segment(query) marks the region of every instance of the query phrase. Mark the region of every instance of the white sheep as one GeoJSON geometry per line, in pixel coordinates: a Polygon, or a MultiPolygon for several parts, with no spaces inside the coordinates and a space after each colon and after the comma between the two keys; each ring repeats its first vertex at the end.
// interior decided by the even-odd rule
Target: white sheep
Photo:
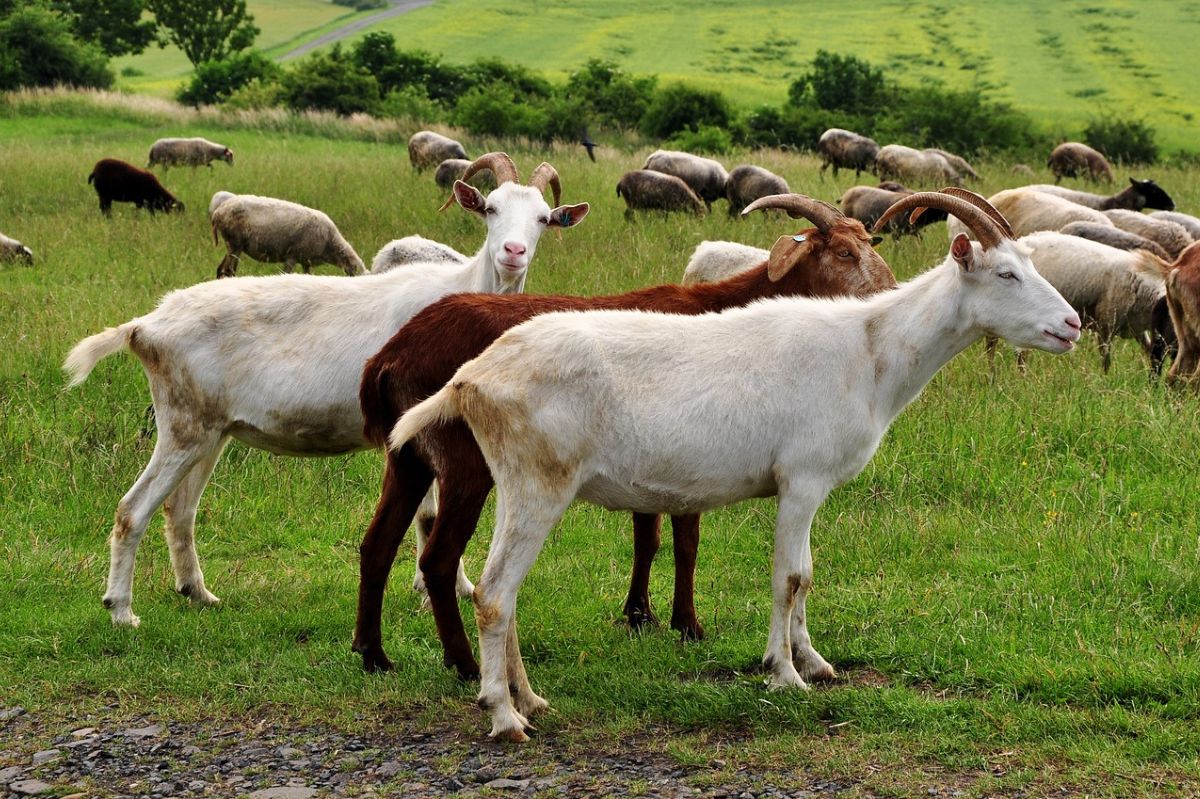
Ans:
{"type": "Polygon", "coordinates": [[[698,244],[688,261],[681,281],[683,285],[720,281],[765,262],[770,254],[769,250],[729,241],[706,241],[698,244]]]}
{"type": "Polygon", "coordinates": [[[222,190],[214,193],[210,201],[208,212],[210,219],[211,219],[213,213],[219,205],[221,205],[224,201],[236,196],[234,193],[222,190]]]}
{"type": "Polygon", "coordinates": [[[213,240],[217,245],[219,235],[226,242],[227,252],[217,268],[217,278],[234,276],[243,253],[263,263],[284,263],[284,272],[292,272],[299,263],[306,274],[316,265],[327,263],[342,267],[347,275],[362,274],[365,270],[362,260],[342,235],[333,221],[323,212],[290,201],[253,195],[235,195],[224,199],[210,212],[213,240]]]}
{"type": "Polygon", "coordinates": [[[1175,338],[1166,303],[1165,275],[1169,265],[1145,250],[1120,250],[1101,243],[1054,231],[1041,231],[1021,238],[1020,242],[1029,248],[1034,266],[1063,296],[1080,315],[1084,323],[1096,331],[1104,372],[1111,367],[1111,339],[1119,337],[1135,340],[1148,352],[1153,374],[1160,372],[1166,345],[1174,342],[1175,338]]]}
{"type": "Polygon", "coordinates": [[[1011,240],[982,208],[956,196],[930,192],[907,196],[893,207],[894,214],[924,205],[946,209],[969,222],[981,244],[956,236],[944,262],[898,288],[866,299],[772,299],[738,309],[692,317],[624,311],[546,313],[508,331],[480,356],[462,366],[445,387],[401,417],[389,442],[395,449],[430,425],[460,418],[469,425],[497,481],[497,522],[486,564],[473,596],[480,637],[481,675],[480,705],[492,712],[492,736],[524,741],[527,716],[548,706],[529,686],[519,650],[515,611],[516,594],[551,528],[576,496],[616,511],[695,513],[742,499],[778,495],[770,632],[764,659],[772,688],[806,687],[805,679],[831,679],[835,670],[811,645],[805,617],[806,596],[813,582],[809,524],[828,493],[854,477],[868,462],[892,421],[944,364],[987,331],[1018,344],[1058,353],[1070,351],[1079,335],[1079,317],[1034,268],[1023,245],[1011,240]],[[753,386],[754,402],[744,402],[746,386],[753,386]]]}
{"type": "Polygon", "coordinates": [[[1055,195],[1079,204],[1101,211],[1117,208],[1140,210],[1144,208],[1153,208],[1173,210],[1175,205],[1169,194],[1151,179],[1141,180],[1130,178],[1130,185],[1118,192],[1107,195],[1103,195],[1071,189],[1054,184],[1036,184],[1023,187],[1055,195]]]}
{"type": "Polygon", "coordinates": [[[408,151],[411,164],[415,170],[420,171],[436,166],[447,159],[467,159],[467,153],[462,144],[446,136],[430,131],[419,131],[410,137],[408,144],[408,151]]]}
{"type": "Polygon", "coordinates": [[[127,348],[143,363],[151,389],[158,435],[151,461],[119,503],[111,538],[111,563],[104,603],[116,624],[138,624],[131,607],[133,567],[137,546],[155,509],[163,505],[176,589],[202,605],[219,601],[206,588],[192,540],[195,514],[202,490],[230,437],[277,455],[327,456],[368,448],[358,396],[363,364],[414,314],[445,295],[467,291],[509,293],[521,291],[539,239],[548,227],[572,227],[588,215],[587,203],[550,208],[541,195],[548,182],[558,195],[558,177],[549,163],[540,165],[526,187],[519,184],[513,163],[501,152],[477,159],[501,176],[502,184],[486,198],[468,184],[457,182],[451,199],[486,222],[488,239],[465,265],[422,264],[356,279],[284,275],[212,281],[169,293],[151,313],[82,340],[63,363],[72,387],[82,382],[101,358],[127,348]]]}
{"type": "Polygon", "coordinates": [[[32,265],[34,261],[34,256],[32,250],[19,241],[0,232],[0,261],[9,260],[24,260],[27,264],[32,265]]]}
{"type": "Polygon", "coordinates": [[[1123,230],[1142,236],[1158,243],[1168,254],[1171,258],[1175,258],[1194,241],[1186,228],[1176,222],[1129,210],[1111,209],[1103,212],[1113,225],[1123,230]]]}
{"type": "Polygon", "coordinates": [[[721,163],[715,160],[680,151],[656,150],[647,157],[642,169],[675,176],[685,182],[704,202],[707,210],[711,212],[711,206],[714,201],[726,198],[729,174],[721,163]]]}
{"type": "MultiPolygon", "coordinates": [[[[1008,222],[1015,235],[1019,237],[1041,230],[1058,230],[1071,222],[1082,221],[1109,226],[1113,224],[1103,212],[1083,206],[1061,197],[1029,188],[1017,188],[999,192],[988,198],[988,202],[998,210],[1008,222]]],[[[969,233],[960,220],[951,218],[948,223],[949,234],[952,239],[961,233],[969,233]]]]}
{"type": "Polygon", "coordinates": [[[875,164],[875,172],[882,181],[891,178],[908,182],[947,182],[957,184],[961,181],[961,177],[956,169],[937,151],[921,151],[902,145],[890,144],[882,147],[876,155],[875,164]]]}
{"type": "Polygon", "coordinates": [[[370,272],[376,274],[386,272],[400,266],[416,263],[433,263],[462,264],[468,260],[467,256],[444,244],[418,235],[413,235],[390,241],[377,252],[372,261],[370,272]]]}
{"type": "Polygon", "coordinates": [[[1177,223],[1181,225],[1192,237],[1196,241],[1200,241],[1200,218],[1192,215],[1174,211],[1163,211],[1153,211],[1148,215],[1155,219],[1160,219],[1177,223]]]}
{"type": "Polygon", "coordinates": [[[212,166],[212,160],[222,160],[232,166],[234,155],[232,150],[226,146],[198,137],[193,138],[164,138],[156,140],[150,147],[147,168],[160,164],[165,170],[171,166],[212,166]]]}

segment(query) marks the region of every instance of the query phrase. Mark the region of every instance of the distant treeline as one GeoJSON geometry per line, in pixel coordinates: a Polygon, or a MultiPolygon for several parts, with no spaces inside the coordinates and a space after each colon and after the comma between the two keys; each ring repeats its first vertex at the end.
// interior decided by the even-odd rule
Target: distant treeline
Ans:
{"type": "MultiPolygon", "coordinates": [[[[495,59],[483,59],[464,65],[448,64],[429,52],[398,50],[392,34],[374,31],[346,50],[338,45],[283,68],[255,50],[201,64],[178,98],[189,105],[218,104],[234,108],[286,107],[295,110],[315,109],[454,124],[476,135],[571,141],[605,132],[635,132],[649,140],[693,151],[722,153],[735,146],[767,146],[812,149],[823,130],[838,126],[870,136],[883,143],[898,142],[917,147],[935,146],[970,155],[992,152],[1047,153],[1056,142],[1025,114],[976,90],[956,91],[935,83],[907,87],[887,77],[883,70],[853,56],[819,51],[805,72],[789,85],[787,103],[740,112],[720,93],[683,84],[659,85],[658,77],[629,75],[611,61],[591,60],[558,84],[527,68],[495,59]]],[[[1080,137],[1118,162],[1149,163],[1158,158],[1153,129],[1140,120],[1108,119],[1095,121],[1080,137]]]]}

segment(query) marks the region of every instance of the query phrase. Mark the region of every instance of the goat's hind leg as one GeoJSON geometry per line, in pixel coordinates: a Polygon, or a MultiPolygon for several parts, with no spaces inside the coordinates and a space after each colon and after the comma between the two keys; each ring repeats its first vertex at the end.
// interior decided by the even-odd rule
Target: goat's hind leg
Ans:
{"type": "Polygon", "coordinates": [[[207,590],[196,552],[194,537],[195,516],[199,500],[228,439],[223,436],[213,448],[194,465],[163,505],[165,520],[164,532],[167,542],[175,578],[175,589],[198,605],[214,605],[219,603],[219,598],[207,590]]]}
{"type": "Polygon", "coordinates": [[[159,436],[149,463],[132,487],[119,502],[110,539],[111,558],[109,575],[103,603],[110,610],[113,623],[136,626],[140,619],[131,611],[133,570],[136,550],[154,512],[176,489],[192,468],[217,446],[222,437],[216,432],[199,435],[187,443],[176,441],[159,413],[159,436]]]}
{"type": "MultiPolygon", "coordinates": [[[[436,519],[439,513],[439,491],[435,482],[434,487],[428,492],[417,511],[416,518],[416,564],[414,569],[413,590],[421,593],[427,593],[426,581],[420,565],[421,557],[432,534],[436,519]]],[[[461,598],[469,598],[473,595],[474,585],[467,576],[460,558],[457,568],[455,579],[455,594],[461,598]]],[[[429,604],[429,599],[426,595],[425,603],[429,604]]]]}
{"type": "Polygon", "coordinates": [[[803,601],[812,585],[812,562],[809,537],[812,519],[824,496],[802,491],[786,492],[781,489],[775,540],[772,582],[773,604],[768,645],[762,662],[771,675],[770,688],[808,687],[792,660],[798,657],[805,672],[821,674],[821,663],[832,672],[831,668],[812,647],[802,621],[799,626],[800,635],[793,639],[797,621],[796,612],[803,613],[803,601]]]}

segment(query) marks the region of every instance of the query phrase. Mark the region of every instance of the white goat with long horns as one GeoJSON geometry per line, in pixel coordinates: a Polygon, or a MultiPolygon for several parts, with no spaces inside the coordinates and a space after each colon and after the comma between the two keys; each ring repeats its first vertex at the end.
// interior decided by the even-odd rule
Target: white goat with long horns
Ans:
{"type": "MultiPolygon", "coordinates": [[[[480,356],[462,366],[445,387],[399,419],[389,440],[394,450],[433,424],[461,418],[470,426],[497,485],[497,522],[486,564],[473,596],[480,635],[481,671],[480,705],[492,712],[491,736],[524,741],[527,716],[548,706],[529,686],[518,646],[515,607],[517,592],[553,525],[577,496],[610,509],[679,514],[696,513],[750,497],[779,496],[774,554],[773,607],[764,662],[775,689],[833,677],[834,669],[812,646],[806,625],[805,600],[812,583],[810,523],[828,493],[854,477],[867,464],[894,418],[949,359],[988,332],[1021,346],[1066,353],[1080,336],[1080,318],[1030,263],[1027,251],[996,222],[1000,216],[977,195],[960,190],[956,193],[923,192],[900,199],[879,221],[877,229],[898,213],[924,207],[943,209],[969,223],[980,243],[956,236],[944,262],[898,288],[863,299],[772,299],[717,314],[678,316],[625,311],[560,312],[541,315],[508,331],[480,356]],[[754,387],[754,402],[744,402],[746,386],[754,387]]],[[[797,240],[797,248],[818,246],[816,241],[797,240]]]]}
{"type": "Polygon", "coordinates": [[[490,168],[501,184],[486,197],[460,179],[450,200],[485,220],[489,234],[480,250],[464,264],[428,263],[354,279],[285,275],[206,282],[168,294],[153,312],[80,341],[65,359],[71,387],[83,381],[101,358],[128,347],[146,370],[155,409],[157,440],[149,464],[118,504],[111,539],[111,563],[104,603],[116,624],[139,624],[131,609],[133,564],[137,546],[155,509],[163,505],[176,589],[198,604],[213,604],[219,600],[206,588],[194,547],[193,528],[198,501],[224,446],[231,437],[274,454],[298,456],[334,455],[367,448],[358,396],[362,366],[412,315],[445,295],[466,291],[508,293],[521,292],[538,240],[548,227],[574,227],[589,213],[587,203],[550,208],[541,195],[549,184],[558,203],[560,190],[557,172],[545,162],[534,171],[528,186],[521,186],[512,160],[501,152],[477,158],[472,169],[490,168]]]}

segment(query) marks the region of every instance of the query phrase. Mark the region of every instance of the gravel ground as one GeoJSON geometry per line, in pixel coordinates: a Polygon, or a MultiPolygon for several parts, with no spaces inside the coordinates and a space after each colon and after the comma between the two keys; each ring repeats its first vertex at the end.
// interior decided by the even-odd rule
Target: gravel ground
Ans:
{"type": "MultiPolygon", "coordinates": [[[[577,756],[557,749],[551,741],[524,750],[506,747],[451,731],[390,731],[353,736],[321,725],[281,729],[271,721],[182,723],[160,718],[105,719],[95,714],[79,721],[78,726],[44,723],[20,707],[0,708],[0,798],[42,795],[80,799],[98,797],[250,797],[254,799],[303,799],[340,796],[455,797],[517,797],[598,796],[775,798],[780,797],[834,797],[846,791],[860,795],[853,783],[812,780],[801,774],[761,774],[732,769],[719,759],[703,767],[682,767],[669,759],[630,748],[629,753],[577,756]]],[[[950,796],[960,792],[932,790],[930,795],[950,796]]]]}

